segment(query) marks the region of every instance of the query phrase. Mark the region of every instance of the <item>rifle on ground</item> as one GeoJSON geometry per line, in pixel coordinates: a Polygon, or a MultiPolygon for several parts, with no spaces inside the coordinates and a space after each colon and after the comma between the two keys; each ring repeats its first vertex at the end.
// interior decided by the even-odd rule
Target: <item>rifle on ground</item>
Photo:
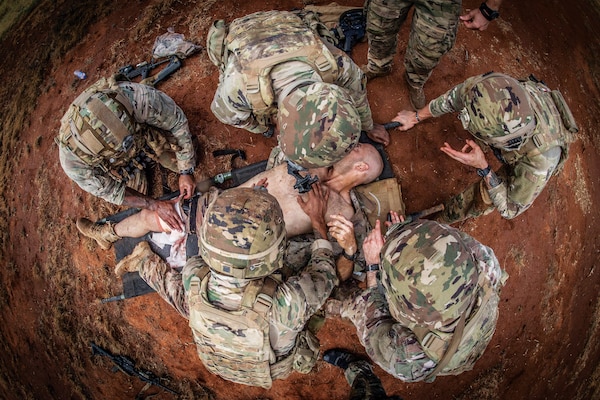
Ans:
{"type": "Polygon", "coordinates": [[[101,355],[110,359],[115,365],[113,368],[113,372],[119,370],[128,375],[137,377],[148,385],[154,385],[172,394],[179,395],[177,392],[161,384],[158,377],[155,376],[152,372],[136,369],[133,361],[125,356],[116,356],[92,342],[90,342],[92,349],[92,355],[101,355]]]}
{"type": "Polygon", "coordinates": [[[168,59],[164,59],[153,62],[143,62],[136,65],[137,66],[129,65],[125,66],[119,69],[119,73],[123,75],[130,80],[139,77],[142,79],[140,83],[152,86],[154,86],[161,81],[165,79],[177,70],[182,67],[182,62],[176,55],[172,55],[168,59]],[[168,62],[170,63],[166,67],[153,76],[149,76],[150,72],[159,66],[168,62]]]}
{"type": "MultiPolygon", "coordinates": [[[[404,218],[403,224],[407,224],[415,221],[418,219],[443,211],[445,208],[444,204],[438,204],[438,205],[428,208],[424,210],[406,215],[404,218]]],[[[391,223],[391,216],[392,215],[388,214],[387,219],[391,223]]]]}
{"type": "Polygon", "coordinates": [[[233,169],[229,171],[215,175],[214,177],[196,183],[197,190],[201,192],[206,192],[212,186],[219,185],[231,181],[230,187],[235,187],[244,183],[260,173],[266,170],[267,160],[262,160],[264,161],[257,162],[241,168],[233,169]]]}

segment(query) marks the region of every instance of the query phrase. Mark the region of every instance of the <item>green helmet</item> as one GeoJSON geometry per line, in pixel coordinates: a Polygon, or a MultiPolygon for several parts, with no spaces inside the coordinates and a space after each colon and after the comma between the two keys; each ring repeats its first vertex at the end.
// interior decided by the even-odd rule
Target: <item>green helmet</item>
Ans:
{"type": "Polygon", "coordinates": [[[268,276],[274,271],[282,267],[284,253],[286,242],[286,233],[282,210],[276,199],[265,190],[250,188],[241,188],[237,187],[224,191],[210,204],[206,211],[199,234],[199,246],[201,256],[213,271],[226,275],[242,279],[252,279],[268,276]]]}
{"type": "Polygon", "coordinates": [[[300,87],[294,90],[281,101],[278,106],[279,145],[289,160],[305,168],[325,167],[329,166],[343,158],[359,141],[361,130],[361,120],[351,98],[346,90],[338,86],[321,82],[314,82],[308,85],[300,87]]]}
{"type": "Polygon", "coordinates": [[[405,225],[399,224],[388,232],[385,243],[381,251],[381,280],[389,306],[390,313],[396,320],[409,326],[415,325],[438,329],[453,322],[468,310],[476,293],[478,274],[476,263],[471,252],[465,245],[458,230],[429,220],[419,220],[405,225]]]}
{"type": "Polygon", "coordinates": [[[535,113],[530,102],[530,98],[526,91],[516,79],[499,73],[493,73],[475,79],[472,86],[465,82],[465,108],[460,115],[466,127],[472,134],[491,146],[498,147],[508,150],[518,150],[533,133],[536,125],[535,113]]]}

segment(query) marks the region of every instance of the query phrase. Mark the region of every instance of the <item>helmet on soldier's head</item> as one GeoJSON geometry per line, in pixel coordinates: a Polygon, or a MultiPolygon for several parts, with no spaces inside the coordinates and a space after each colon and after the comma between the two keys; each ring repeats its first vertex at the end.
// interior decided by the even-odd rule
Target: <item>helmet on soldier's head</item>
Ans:
{"type": "Polygon", "coordinates": [[[361,120],[351,98],[346,90],[338,86],[321,82],[315,82],[309,85],[297,88],[284,98],[278,106],[279,145],[289,160],[305,168],[325,167],[329,166],[343,158],[359,141],[361,130],[361,120]]]}
{"type": "Polygon", "coordinates": [[[469,130],[472,134],[491,146],[498,147],[508,150],[518,150],[533,133],[536,125],[535,114],[531,104],[529,95],[517,80],[509,76],[497,73],[492,73],[484,78],[467,90],[464,104],[468,115],[468,125],[464,127],[469,130]]]}
{"type": "Polygon", "coordinates": [[[386,241],[381,251],[381,280],[388,303],[390,312],[394,319],[409,326],[415,325],[438,329],[453,322],[469,309],[476,293],[478,277],[477,267],[472,254],[463,242],[459,233],[456,229],[429,220],[419,220],[396,228],[392,227],[387,236],[386,241]]]}
{"type": "Polygon", "coordinates": [[[225,275],[243,279],[252,279],[267,276],[276,270],[282,267],[284,250],[286,243],[286,233],[282,210],[276,199],[265,190],[254,188],[232,188],[221,193],[208,207],[199,231],[199,242],[200,254],[212,271],[225,275]]]}

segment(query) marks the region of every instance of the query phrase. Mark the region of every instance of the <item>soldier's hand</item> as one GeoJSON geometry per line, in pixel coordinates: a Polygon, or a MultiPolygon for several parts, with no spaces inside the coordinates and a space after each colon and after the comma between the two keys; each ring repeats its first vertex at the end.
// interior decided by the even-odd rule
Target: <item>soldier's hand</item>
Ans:
{"type": "Polygon", "coordinates": [[[401,124],[397,129],[402,131],[406,131],[414,127],[417,123],[415,111],[406,110],[402,110],[397,114],[398,115],[391,120],[401,124]]]}
{"type": "Polygon", "coordinates": [[[194,194],[195,188],[195,183],[193,178],[192,175],[180,175],[178,180],[179,186],[179,190],[184,199],[188,199],[194,194]]]}
{"type": "Polygon", "coordinates": [[[466,14],[460,16],[460,20],[464,22],[462,23],[469,29],[482,31],[486,30],[490,22],[483,16],[479,8],[475,8],[477,9],[472,10],[466,14]]]}
{"type": "Polygon", "coordinates": [[[327,238],[327,227],[325,221],[325,214],[329,195],[329,191],[318,182],[312,185],[312,188],[304,198],[300,194],[297,198],[298,203],[302,209],[309,217],[313,226],[313,229],[319,233],[322,238],[327,238]]]}
{"type": "Polygon", "coordinates": [[[392,209],[389,213],[388,219],[385,223],[385,226],[388,228],[395,224],[402,222],[405,220],[404,216],[399,216],[397,212],[393,210],[392,209]]]}
{"type": "Polygon", "coordinates": [[[479,145],[472,140],[466,138],[466,143],[460,151],[454,149],[445,141],[444,146],[439,149],[452,158],[462,163],[462,164],[481,169],[485,169],[488,165],[485,155],[479,145]]]}
{"type": "Polygon", "coordinates": [[[381,228],[379,219],[377,220],[374,227],[364,240],[363,245],[363,250],[366,264],[380,264],[380,252],[384,244],[384,239],[381,233],[381,228]]]}
{"type": "Polygon", "coordinates": [[[389,135],[389,134],[385,128],[382,124],[374,124],[373,128],[371,131],[367,132],[367,136],[372,140],[378,143],[380,143],[386,146],[388,145],[390,140],[389,135]]]}
{"type": "Polygon", "coordinates": [[[337,240],[340,245],[348,256],[353,256],[357,251],[357,246],[354,231],[353,223],[340,214],[334,214],[330,216],[330,221],[326,224],[329,228],[329,232],[333,238],[337,240]]]}
{"type": "Polygon", "coordinates": [[[179,202],[182,196],[181,194],[179,197],[171,200],[161,201],[163,200],[154,200],[150,205],[149,209],[156,212],[161,219],[173,230],[183,231],[185,230],[185,226],[175,208],[175,204],[179,202]]]}

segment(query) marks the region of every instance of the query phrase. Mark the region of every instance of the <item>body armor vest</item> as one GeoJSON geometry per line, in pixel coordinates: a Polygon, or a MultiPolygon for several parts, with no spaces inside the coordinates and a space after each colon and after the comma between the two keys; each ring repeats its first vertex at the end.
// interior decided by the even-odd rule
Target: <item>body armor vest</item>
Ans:
{"type": "Polygon", "coordinates": [[[539,81],[530,78],[520,82],[530,96],[532,108],[534,109],[536,120],[536,126],[532,134],[524,144],[518,150],[508,151],[496,148],[500,161],[513,165],[525,156],[533,157],[543,153],[557,146],[561,147],[561,157],[555,173],[559,172],[568,156],[568,147],[575,139],[574,135],[578,130],[571,113],[561,93],[556,90],[552,91],[546,85],[539,81]]]}
{"type": "Polygon", "coordinates": [[[223,21],[214,22],[208,35],[208,47],[211,60],[222,69],[230,57],[235,57],[245,77],[247,97],[251,103],[254,113],[258,115],[267,115],[274,112],[275,97],[270,76],[271,69],[279,64],[291,61],[299,61],[309,64],[320,76],[325,83],[333,83],[338,76],[338,67],[334,57],[321,40],[296,14],[289,12],[271,11],[269,12],[259,12],[234,20],[228,28],[223,21]]]}
{"type": "MultiPolygon", "coordinates": [[[[269,340],[269,317],[273,296],[278,284],[275,280],[269,277],[251,281],[245,291],[241,307],[237,310],[231,311],[222,309],[210,303],[207,296],[208,281],[210,277],[209,268],[204,266],[199,275],[191,280],[189,301],[190,313],[189,325],[192,329],[199,356],[206,368],[213,373],[233,382],[270,389],[274,377],[271,372],[271,366],[276,360],[269,340]]],[[[291,373],[291,363],[289,363],[287,374],[291,373]]]]}

